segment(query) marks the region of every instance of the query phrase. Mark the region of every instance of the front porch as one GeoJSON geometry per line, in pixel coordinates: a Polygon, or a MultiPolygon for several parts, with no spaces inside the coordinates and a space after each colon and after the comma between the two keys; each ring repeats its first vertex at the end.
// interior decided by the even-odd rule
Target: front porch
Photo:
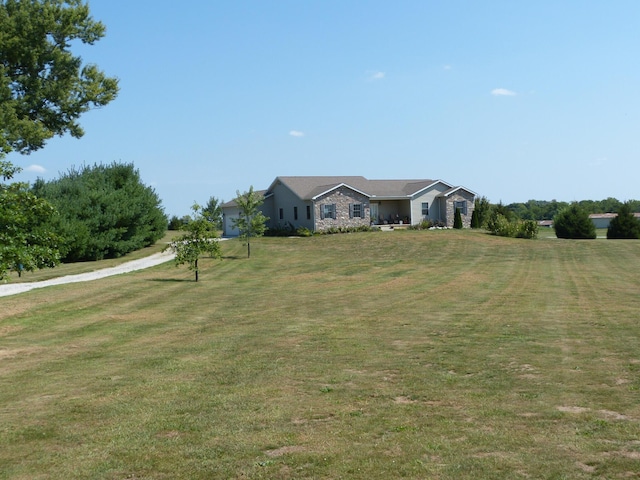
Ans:
{"type": "Polygon", "coordinates": [[[372,225],[382,226],[383,225],[394,225],[398,226],[403,225],[411,225],[412,221],[411,216],[411,204],[409,200],[391,200],[383,201],[375,200],[370,202],[370,212],[372,225]]]}
{"type": "Polygon", "coordinates": [[[446,217],[445,202],[439,198],[431,199],[431,203],[426,203],[415,201],[413,202],[409,199],[400,199],[382,200],[372,199],[370,202],[370,217],[372,226],[381,226],[406,227],[412,225],[417,225],[426,220],[435,223],[444,222],[446,217]]]}

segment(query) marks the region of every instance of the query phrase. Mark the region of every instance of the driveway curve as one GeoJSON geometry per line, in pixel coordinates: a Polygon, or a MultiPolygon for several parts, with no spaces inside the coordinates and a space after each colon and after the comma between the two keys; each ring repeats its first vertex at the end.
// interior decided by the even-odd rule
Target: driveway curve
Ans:
{"type": "Polygon", "coordinates": [[[175,254],[169,251],[157,253],[144,258],[130,261],[117,266],[79,274],[64,276],[43,281],[26,283],[5,284],[0,286],[0,297],[14,295],[22,293],[38,288],[42,288],[55,285],[90,281],[147,268],[167,262],[175,258],[175,254]]]}

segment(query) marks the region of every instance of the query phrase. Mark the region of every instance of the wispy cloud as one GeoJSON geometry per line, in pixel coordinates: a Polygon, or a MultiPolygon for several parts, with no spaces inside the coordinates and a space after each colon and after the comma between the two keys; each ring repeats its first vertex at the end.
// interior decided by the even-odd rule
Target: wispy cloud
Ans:
{"type": "Polygon", "coordinates": [[[46,171],[46,169],[45,168],[41,166],[36,164],[33,164],[25,168],[25,171],[35,173],[45,173],[46,171]]]}
{"type": "Polygon", "coordinates": [[[384,78],[385,78],[385,72],[379,71],[369,71],[368,73],[367,71],[368,79],[368,80],[373,81],[380,80],[384,78]]]}
{"type": "Polygon", "coordinates": [[[492,96],[513,96],[517,95],[517,93],[511,90],[510,90],[503,88],[496,88],[491,91],[492,96]]]}
{"type": "Polygon", "coordinates": [[[289,133],[290,136],[297,137],[304,137],[305,135],[305,133],[301,131],[293,130],[292,129],[289,133]]]}
{"type": "Polygon", "coordinates": [[[601,167],[605,165],[608,161],[608,157],[599,157],[590,161],[589,164],[590,167],[601,167]]]}

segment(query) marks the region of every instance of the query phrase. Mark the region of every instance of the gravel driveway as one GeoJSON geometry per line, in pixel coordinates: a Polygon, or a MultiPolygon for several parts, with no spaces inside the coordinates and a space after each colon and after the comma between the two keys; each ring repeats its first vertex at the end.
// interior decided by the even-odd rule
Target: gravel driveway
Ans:
{"type": "Polygon", "coordinates": [[[173,259],[176,255],[169,251],[159,253],[140,259],[127,262],[117,266],[80,274],[65,276],[38,282],[8,284],[0,285],[0,297],[23,293],[33,289],[62,284],[90,281],[106,277],[143,269],[164,263],[173,259]]]}

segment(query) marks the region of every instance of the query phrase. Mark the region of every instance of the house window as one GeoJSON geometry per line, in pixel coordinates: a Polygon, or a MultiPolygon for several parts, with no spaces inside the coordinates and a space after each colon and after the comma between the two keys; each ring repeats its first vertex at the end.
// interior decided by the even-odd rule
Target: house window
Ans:
{"type": "Polygon", "coordinates": [[[455,201],[454,204],[454,208],[460,210],[460,213],[463,215],[467,215],[467,202],[463,200],[464,201],[455,201]]]}
{"type": "Polygon", "coordinates": [[[312,206],[308,205],[306,207],[306,214],[307,220],[310,220],[311,218],[311,207],[312,206]]]}
{"type": "Polygon", "coordinates": [[[282,220],[283,218],[283,208],[279,208],[279,219],[282,220]]]}
{"type": "Polygon", "coordinates": [[[350,212],[350,218],[362,218],[363,214],[362,204],[349,204],[350,212]]]}
{"type": "Polygon", "coordinates": [[[298,220],[298,207],[296,206],[294,206],[294,220],[298,220]]]}
{"type": "Polygon", "coordinates": [[[427,216],[429,215],[429,204],[428,202],[424,202],[420,205],[422,205],[421,209],[422,215],[426,217],[427,216]]]}
{"type": "Polygon", "coordinates": [[[330,218],[335,219],[336,217],[336,205],[334,204],[322,204],[321,207],[321,219],[330,218]]]}

